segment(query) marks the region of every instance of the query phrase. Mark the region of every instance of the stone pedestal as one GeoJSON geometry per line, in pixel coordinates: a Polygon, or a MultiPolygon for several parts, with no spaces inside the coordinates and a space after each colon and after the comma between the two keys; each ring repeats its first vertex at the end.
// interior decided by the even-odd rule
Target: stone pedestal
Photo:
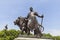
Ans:
{"type": "Polygon", "coordinates": [[[29,38],[20,37],[13,39],[16,40],[54,40],[52,39],[48,39],[36,38],[29,38]]]}
{"type": "Polygon", "coordinates": [[[48,38],[43,36],[40,38],[41,37],[37,37],[33,35],[19,35],[18,37],[13,40],[54,40],[52,38],[48,38]]]}

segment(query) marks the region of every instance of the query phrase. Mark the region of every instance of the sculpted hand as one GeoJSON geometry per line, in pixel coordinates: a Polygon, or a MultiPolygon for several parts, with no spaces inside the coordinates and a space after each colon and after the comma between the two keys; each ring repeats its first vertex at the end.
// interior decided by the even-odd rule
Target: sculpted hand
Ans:
{"type": "Polygon", "coordinates": [[[41,18],[44,18],[44,15],[42,15],[41,18]]]}

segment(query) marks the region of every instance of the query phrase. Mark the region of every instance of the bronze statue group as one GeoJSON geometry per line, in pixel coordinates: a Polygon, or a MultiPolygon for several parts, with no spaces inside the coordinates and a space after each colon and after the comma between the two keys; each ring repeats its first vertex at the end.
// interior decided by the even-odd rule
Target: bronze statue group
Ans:
{"type": "Polygon", "coordinates": [[[22,35],[25,30],[25,32],[28,36],[30,33],[30,31],[34,31],[34,36],[35,34],[37,38],[37,36],[41,37],[43,35],[41,29],[42,27],[44,31],[44,27],[42,25],[42,21],[41,24],[39,24],[36,18],[36,16],[43,19],[44,16],[42,15],[43,16],[38,15],[38,13],[33,11],[33,9],[34,8],[30,7],[30,11],[27,16],[28,17],[23,17],[21,16],[17,18],[14,22],[14,24],[18,26],[20,28],[21,32],[22,35]]]}

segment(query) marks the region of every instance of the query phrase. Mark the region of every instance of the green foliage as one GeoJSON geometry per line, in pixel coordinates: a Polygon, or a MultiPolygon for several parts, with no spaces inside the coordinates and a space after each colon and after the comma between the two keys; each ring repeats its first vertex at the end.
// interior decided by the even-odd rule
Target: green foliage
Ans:
{"type": "Polygon", "coordinates": [[[6,40],[6,38],[0,38],[0,40],[6,40]]]}
{"type": "Polygon", "coordinates": [[[0,39],[2,37],[6,37],[6,35],[4,31],[0,31],[0,39]]]}
{"type": "Polygon", "coordinates": [[[54,36],[53,39],[56,40],[60,40],[60,36],[54,36]]]}
{"type": "MultiPolygon", "coordinates": [[[[17,37],[18,37],[19,33],[21,33],[20,30],[16,30],[12,29],[10,30],[4,30],[0,31],[0,40],[12,40],[17,37]]],[[[52,35],[48,33],[49,34],[43,34],[43,36],[45,36],[47,38],[52,38],[54,40],[60,40],[60,36],[52,36],[52,35]]],[[[34,35],[30,34],[31,35],[33,36],[34,35]]],[[[24,34],[26,34],[25,32],[24,34]]]]}
{"type": "Polygon", "coordinates": [[[52,38],[54,40],[60,40],[60,36],[52,36],[52,35],[48,33],[49,34],[45,34],[43,35],[47,38],[52,38]]]}
{"type": "Polygon", "coordinates": [[[9,30],[4,30],[0,31],[0,40],[12,40],[17,37],[18,37],[18,36],[20,32],[21,31],[17,31],[13,29],[9,30]]]}
{"type": "Polygon", "coordinates": [[[14,30],[9,30],[7,34],[8,36],[13,36],[17,37],[19,33],[18,31],[14,30]],[[8,34],[9,32],[9,35],[8,34]]]}
{"type": "Polygon", "coordinates": [[[49,34],[45,34],[43,35],[47,38],[52,38],[52,35],[48,33],[49,34]]]}
{"type": "Polygon", "coordinates": [[[16,37],[13,36],[6,36],[6,40],[12,40],[16,37]]]}

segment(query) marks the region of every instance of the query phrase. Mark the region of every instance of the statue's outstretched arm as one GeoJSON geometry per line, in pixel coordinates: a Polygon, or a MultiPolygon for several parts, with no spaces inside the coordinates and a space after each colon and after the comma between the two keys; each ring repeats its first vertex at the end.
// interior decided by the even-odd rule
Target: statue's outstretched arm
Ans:
{"type": "Polygon", "coordinates": [[[34,15],[39,16],[37,17],[43,18],[43,16],[38,15],[38,13],[36,11],[34,15]]]}

